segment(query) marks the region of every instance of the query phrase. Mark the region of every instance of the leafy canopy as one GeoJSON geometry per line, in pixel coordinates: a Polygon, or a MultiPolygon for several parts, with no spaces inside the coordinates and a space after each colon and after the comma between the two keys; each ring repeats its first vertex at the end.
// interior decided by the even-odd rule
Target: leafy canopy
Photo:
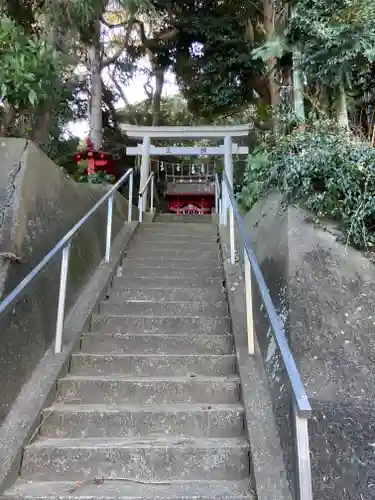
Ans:
{"type": "Polygon", "coordinates": [[[284,193],[287,202],[300,204],[312,212],[320,219],[328,217],[337,221],[347,242],[359,248],[370,249],[375,246],[375,149],[356,138],[348,135],[338,128],[336,124],[330,121],[308,123],[307,128],[298,128],[287,134],[276,137],[273,133],[266,133],[263,141],[250,155],[245,174],[245,184],[239,197],[243,205],[248,209],[257,201],[271,190],[275,189],[284,193]]]}
{"type": "Polygon", "coordinates": [[[27,35],[21,27],[8,17],[0,17],[0,68],[1,96],[2,100],[6,99],[8,103],[18,109],[25,109],[39,105],[52,96],[57,96],[61,87],[60,83],[61,61],[58,55],[45,40],[39,38],[35,35],[27,35]]]}

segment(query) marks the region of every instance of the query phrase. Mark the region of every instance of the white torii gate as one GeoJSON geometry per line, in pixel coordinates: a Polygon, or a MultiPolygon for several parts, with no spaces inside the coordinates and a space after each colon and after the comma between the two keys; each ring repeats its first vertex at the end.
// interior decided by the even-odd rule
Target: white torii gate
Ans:
{"type": "MultiPolygon", "coordinates": [[[[126,133],[129,138],[137,138],[142,139],[142,143],[135,147],[127,147],[126,150],[127,155],[142,156],[140,178],[140,191],[144,188],[149,175],[150,165],[149,159],[150,155],[178,155],[183,156],[220,155],[224,155],[224,165],[226,174],[231,185],[233,188],[233,154],[248,154],[248,147],[240,147],[232,141],[232,137],[242,137],[248,135],[250,124],[226,126],[162,126],[158,127],[138,126],[126,124],[121,124],[120,128],[126,133]],[[221,138],[225,141],[221,146],[204,148],[200,147],[156,147],[151,145],[151,139],[178,139],[196,139],[221,138]]],[[[146,210],[145,203],[142,209],[146,210]]]]}

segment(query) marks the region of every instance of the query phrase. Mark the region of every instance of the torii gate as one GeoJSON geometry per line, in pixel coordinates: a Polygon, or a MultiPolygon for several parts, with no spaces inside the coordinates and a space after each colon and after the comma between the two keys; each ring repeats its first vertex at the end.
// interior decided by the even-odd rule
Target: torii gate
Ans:
{"type": "MultiPolygon", "coordinates": [[[[121,124],[120,128],[126,133],[129,138],[133,138],[142,139],[142,143],[135,147],[126,147],[126,155],[142,156],[140,178],[140,191],[145,187],[150,171],[150,164],[149,160],[150,154],[155,155],[164,155],[197,156],[205,155],[214,156],[223,155],[225,171],[232,188],[233,186],[233,154],[248,154],[248,147],[238,147],[238,145],[233,143],[232,138],[247,136],[250,128],[250,124],[226,126],[162,126],[158,127],[138,126],[127,124],[121,124]],[[156,147],[151,145],[151,139],[205,139],[212,138],[223,139],[223,144],[217,147],[156,147]]],[[[144,204],[143,210],[147,210],[144,204]]]]}

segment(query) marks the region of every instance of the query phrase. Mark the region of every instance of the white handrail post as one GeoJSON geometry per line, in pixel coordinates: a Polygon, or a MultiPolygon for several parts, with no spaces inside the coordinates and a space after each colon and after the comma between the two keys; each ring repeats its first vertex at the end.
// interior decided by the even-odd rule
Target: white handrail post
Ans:
{"type": "Polygon", "coordinates": [[[151,186],[150,203],[150,212],[153,213],[154,209],[154,175],[152,172],[151,182],[151,186]]]}
{"type": "Polygon", "coordinates": [[[133,169],[129,177],[129,193],[128,200],[129,198],[128,205],[128,223],[130,224],[132,221],[132,208],[133,188],[133,178],[134,180],[133,169]]]}
{"type": "Polygon", "coordinates": [[[232,205],[230,203],[230,250],[231,260],[231,264],[235,264],[235,244],[234,225],[234,213],[232,205]]]}
{"type": "Polygon", "coordinates": [[[244,255],[244,261],[245,283],[245,297],[246,301],[247,323],[248,349],[249,355],[254,355],[254,330],[253,313],[252,290],[252,283],[251,266],[247,252],[245,246],[244,247],[243,251],[244,255]]]}
{"type": "Polygon", "coordinates": [[[66,246],[62,250],[62,255],[61,266],[60,279],[59,292],[58,303],[57,316],[55,338],[55,353],[57,354],[61,353],[62,349],[62,338],[64,322],[65,312],[66,291],[67,287],[67,283],[69,264],[69,259],[70,253],[71,241],[69,241],[66,246]]]}
{"type": "Polygon", "coordinates": [[[215,177],[215,213],[218,214],[219,200],[219,194],[218,179],[216,174],[215,177]]]}
{"type": "Polygon", "coordinates": [[[221,183],[219,183],[219,220],[221,225],[223,225],[223,193],[224,183],[223,179],[221,179],[221,183]]]}
{"type": "Polygon", "coordinates": [[[114,195],[111,195],[108,199],[107,221],[106,242],[105,259],[106,264],[110,261],[111,245],[112,224],[113,212],[113,205],[114,195]]]}
{"type": "Polygon", "coordinates": [[[222,195],[222,206],[223,218],[222,225],[227,226],[228,205],[229,197],[227,191],[227,187],[225,182],[223,182],[222,185],[222,190],[223,188],[222,195]]]}
{"type": "Polygon", "coordinates": [[[296,439],[297,464],[298,470],[298,486],[299,500],[313,500],[312,489],[311,469],[310,458],[309,443],[308,424],[308,420],[305,416],[300,416],[293,401],[293,409],[295,425],[296,439]]]}
{"type": "Polygon", "coordinates": [[[142,223],[142,221],[143,213],[142,215],[143,209],[143,197],[141,193],[139,196],[138,211],[139,209],[139,223],[142,223]]]}

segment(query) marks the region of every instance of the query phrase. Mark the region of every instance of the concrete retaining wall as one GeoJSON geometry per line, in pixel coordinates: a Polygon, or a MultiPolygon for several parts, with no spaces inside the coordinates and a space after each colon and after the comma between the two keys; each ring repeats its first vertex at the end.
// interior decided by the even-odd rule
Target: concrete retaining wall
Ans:
{"type": "MultiPolygon", "coordinates": [[[[246,224],[256,254],[278,311],[284,320],[290,344],[313,408],[313,416],[310,422],[310,441],[313,475],[314,500],[332,499],[369,500],[375,497],[375,434],[374,409],[375,341],[375,269],[373,264],[360,253],[339,243],[331,231],[310,225],[308,214],[298,208],[290,207],[285,210],[280,196],[275,194],[257,204],[246,217],[246,224]]],[[[289,390],[280,374],[282,372],[276,349],[260,306],[259,295],[254,291],[255,301],[254,308],[256,329],[269,383],[269,388],[279,426],[279,435],[287,463],[292,445],[284,404],[289,390]],[[280,397],[280,385],[286,397],[280,397]]]]}
{"type": "MultiPolygon", "coordinates": [[[[0,291],[2,298],[9,294],[14,288],[65,234],[98,200],[105,193],[106,187],[76,184],[53,162],[32,143],[22,139],[0,138],[0,252],[12,252],[21,259],[21,263],[0,259],[0,291]]],[[[4,419],[20,390],[54,339],[60,268],[60,258],[57,258],[39,277],[22,297],[0,319],[0,360],[1,366],[0,381],[2,388],[0,395],[0,423],[4,419]]],[[[72,243],[67,300],[67,312],[73,306],[82,288],[98,266],[104,254],[106,225],[106,208],[104,205],[85,225],[72,243]]],[[[115,200],[113,223],[113,239],[118,234],[127,218],[127,201],[119,193],[115,200]]]]}

